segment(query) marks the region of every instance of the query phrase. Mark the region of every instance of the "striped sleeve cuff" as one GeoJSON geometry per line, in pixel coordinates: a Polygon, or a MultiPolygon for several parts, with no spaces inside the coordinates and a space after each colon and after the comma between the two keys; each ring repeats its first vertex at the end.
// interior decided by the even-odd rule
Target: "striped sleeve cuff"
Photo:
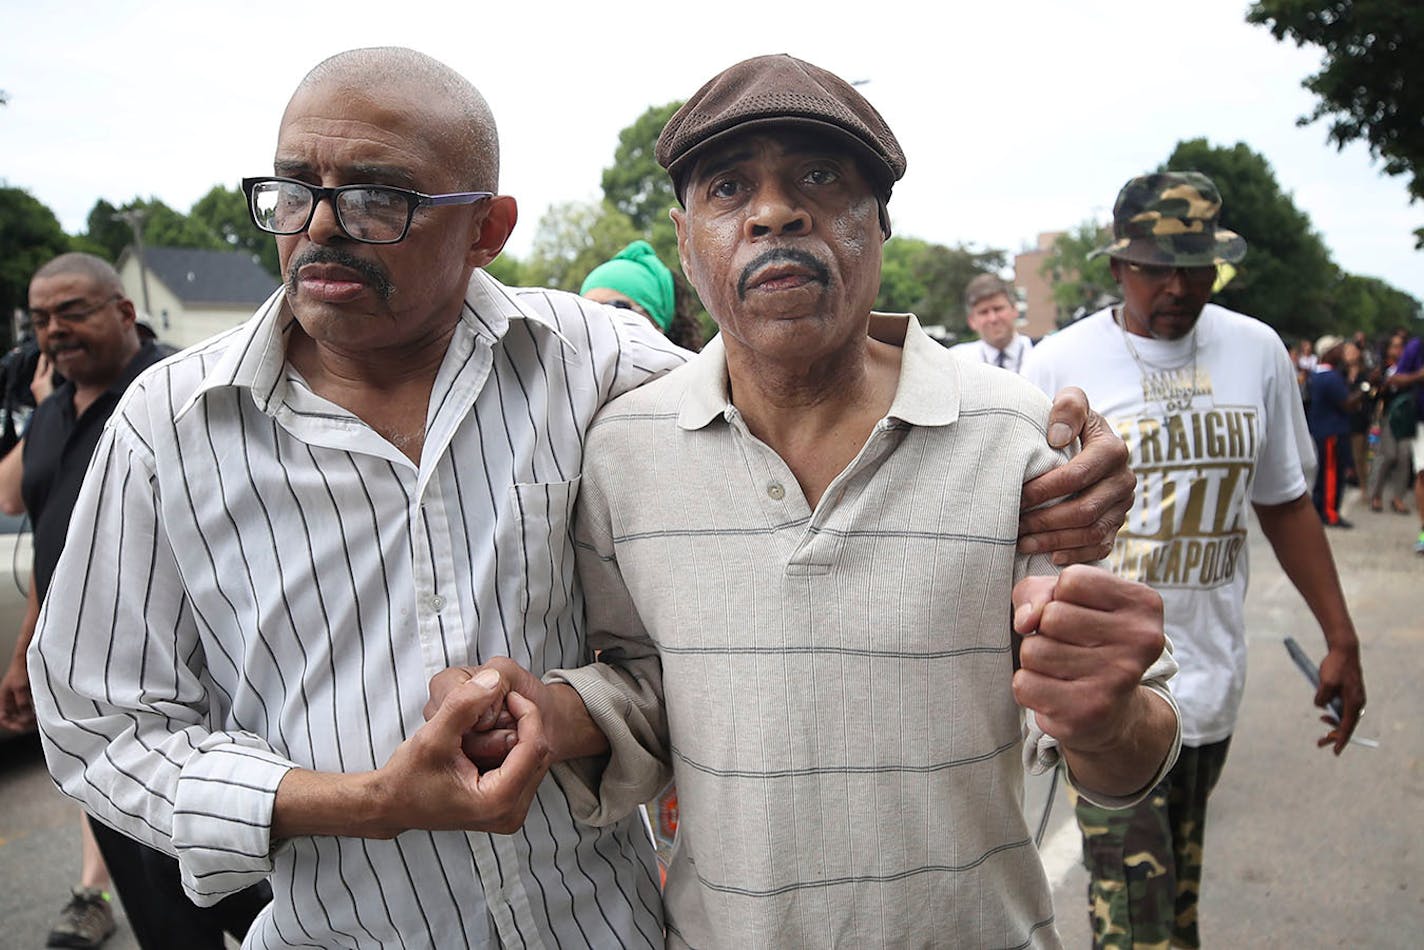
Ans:
{"type": "Polygon", "coordinates": [[[257,738],[246,734],[218,732],[207,736],[184,766],[176,787],[172,838],[180,866],[183,889],[198,906],[211,906],[222,898],[267,877],[272,872],[271,825],[277,786],[295,764],[279,756],[257,738]]]}

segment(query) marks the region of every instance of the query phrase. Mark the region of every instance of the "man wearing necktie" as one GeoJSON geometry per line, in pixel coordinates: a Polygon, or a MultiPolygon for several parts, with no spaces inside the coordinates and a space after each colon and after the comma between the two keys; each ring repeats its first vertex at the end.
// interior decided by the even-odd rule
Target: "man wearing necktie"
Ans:
{"type": "Polygon", "coordinates": [[[1025,356],[1033,345],[1030,339],[1017,333],[1015,329],[1018,313],[1012,286],[996,275],[986,273],[974,277],[965,288],[965,303],[969,327],[978,335],[980,339],[955,345],[950,352],[957,357],[1019,372],[1025,356]]]}

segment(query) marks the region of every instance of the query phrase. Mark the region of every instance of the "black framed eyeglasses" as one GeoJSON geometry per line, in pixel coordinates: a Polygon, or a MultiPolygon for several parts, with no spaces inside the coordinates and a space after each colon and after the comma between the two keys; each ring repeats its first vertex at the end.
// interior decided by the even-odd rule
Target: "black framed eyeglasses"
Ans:
{"type": "Polygon", "coordinates": [[[45,331],[52,321],[59,320],[71,325],[85,322],[88,318],[116,301],[123,299],[123,295],[116,293],[99,302],[88,305],[70,305],[52,312],[44,309],[29,309],[30,326],[36,331],[45,331]]]}
{"type": "Polygon", "coordinates": [[[489,192],[465,192],[431,195],[392,186],[357,184],[327,188],[288,178],[269,176],[242,179],[242,187],[247,197],[251,216],[258,229],[277,235],[297,234],[307,230],[320,200],[330,200],[338,223],[347,236],[358,242],[374,244],[395,244],[406,238],[417,208],[421,207],[470,204],[494,196],[489,192]]]}

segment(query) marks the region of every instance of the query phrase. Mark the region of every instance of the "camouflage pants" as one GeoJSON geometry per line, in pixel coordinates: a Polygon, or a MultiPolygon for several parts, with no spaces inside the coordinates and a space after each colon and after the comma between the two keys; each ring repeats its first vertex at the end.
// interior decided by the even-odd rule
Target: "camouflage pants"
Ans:
{"type": "Polygon", "coordinates": [[[1084,843],[1084,863],[1090,874],[1088,897],[1094,947],[1103,950],[1129,950],[1135,948],[1199,947],[1197,912],[1207,798],[1221,774],[1230,740],[1199,747],[1182,747],[1180,757],[1168,776],[1143,800],[1129,809],[1111,810],[1092,805],[1069,790],[1084,843]]]}

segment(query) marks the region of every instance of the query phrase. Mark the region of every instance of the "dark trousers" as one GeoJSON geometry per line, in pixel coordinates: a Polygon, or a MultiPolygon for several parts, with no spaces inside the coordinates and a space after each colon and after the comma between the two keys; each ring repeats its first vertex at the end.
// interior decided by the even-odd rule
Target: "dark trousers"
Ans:
{"type": "Polygon", "coordinates": [[[146,950],[224,950],[224,931],[241,942],[255,917],[273,898],[267,882],[251,886],[209,907],[197,907],[182,891],[178,860],[142,844],[90,817],[89,821],[137,942],[146,950]]]}
{"type": "Polygon", "coordinates": [[[1348,435],[1314,436],[1317,453],[1318,468],[1311,501],[1325,524],[1338,524],[1341,519],[1339,512],[1345,486],[1345,472],[1349,462],[1349,450],[1348,435]]]}

